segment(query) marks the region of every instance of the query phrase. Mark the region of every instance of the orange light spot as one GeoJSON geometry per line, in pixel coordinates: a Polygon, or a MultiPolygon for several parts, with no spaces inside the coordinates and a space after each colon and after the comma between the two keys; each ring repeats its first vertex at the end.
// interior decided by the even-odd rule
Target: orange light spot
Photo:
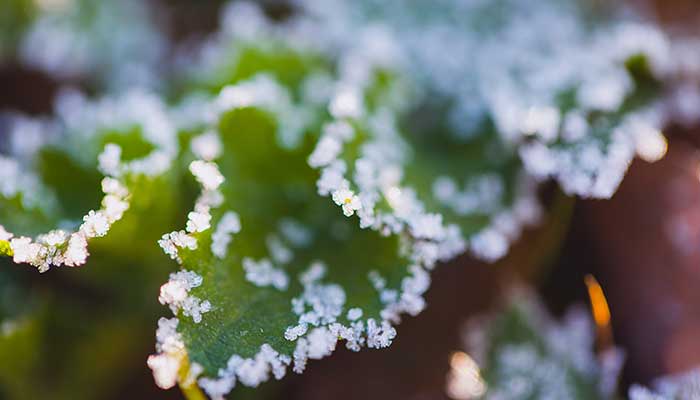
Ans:
{"type": "Polygon", "coordinates": [[[612,346],[613,345],[612,330],[610,325],[611,317],[609,306],[601,286],[595,278],[590,274],[585,276],[584,281],[587,287],[593,318],[597,327],[598,345],[599,349],[604,350],[612,346]]]}
{"type": "Polygon", "coordinates": [[[599,327],[609,326],[611,317],[608,304],[604,294],[602,288],[595,278],[591,275],[587,275],[585,278],[585,283],[587,287],[592,309],[592,312],[595,323],[599,327]]]}

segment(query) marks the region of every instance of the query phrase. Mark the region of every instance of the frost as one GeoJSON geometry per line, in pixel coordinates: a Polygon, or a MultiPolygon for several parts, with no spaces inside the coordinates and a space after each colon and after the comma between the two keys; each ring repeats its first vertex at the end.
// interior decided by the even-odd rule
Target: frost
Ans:
{"type": "Polygon", "coordinates": [[[192,139],[190,146],[193,154],[197,157],[205,161],[212,161],[220,156],[222,152],[222,145],[217,133],[212,131],[209,131],[192,139]]]}
{"type": "Polygon", "coordinates": [[[9,242],[14,254],[13,259],[15,263],[30,263],[32,264],[41,263],[40,254],[43,248],[39,243],[32,243],[32,239],[27,237],[22,237],[13,239],[9,242]]]}
{"type": "Polygon", "coordinates": [[[189,213],[188,214],[188,220],[186,226],[187,232],[193,233],[202,232],[210,228],[211,215],[207,213],[202,213],[194,211],[189,213]]]}
{"type": "Polygon", "coordinates": [[[205,190],[216,190],[224,182],[224,178],[219,171],[217,166],[214,163],[199,160],[191,162],[190,166],[190,170],[197,180],[202,185],[205,190]]]}
{"type": "Polygon", "coordinates": [[[88,238],[105,236],[109,228],[109,220],[104,214],[100,212],[96,212],[91,210],[87,215],[83,217],[84,223],[80,226],[80,231],[88,238]]]}
{"type": "Polygon", "coordinates": [[[155,382],[161,389],[168,389],[174,386],[177,382],[178,374],[180,366],[180,360],[177,358],[166,354],[150,355],[147,360],[147,365],[153,372],[155,382]]]}
{"type": "Polygon", "coordinates": [[[87,248],[89,239],[105,236],[113,224],[122,218],[125,211],[130,207],[127,200],[129,193],[125,186],[116,179],[108,176],[103,179],[101,185],[104,195],[101,209],[97,211],[91,210],[83,217],[83,221],[77,232],[71,233],[61,230],[56,230],[36,236],[36,241],[28,237],[13,238],[13,234],[2,228],[2,238],[10,239],[10,247],[13,253],[13,262],[18,263],[27,263],[36,267],[41,272],[47,272],[51,265],[58,266],[65,265],[73,267],[85,264],[89,254],[87,248]]]}
{"type": "MultiPolygon", "coordinates": [[[[452,105],[447,114],[455,139],[472,138],[480,135],[484,120],[491,119],[504,141],[520,145],[541,145],[521,152],[526,168],[535,174],[555,177],[568,192],[593,197],[608,197],[616,189],[619,179],[607,179],[599,184],[594,177],[582,178],[592,172],[583,165],[566,161],[579,155],[578,145],[591,144],[597,140],[589,126],[593,112],[617,114],[625,101],[638,94],[638,85],[624,63],[632,57],[641,56],[647,60],[654,78],[665,79],[685,57],[672,57],[673,48],[662,32],[654,26],[638,22],[634,17],[613,9],[614,18],[591,26],[574,5],[548,1],[535,7],[522,0],[509,0],[504,3],[441,1],[426,11],[420,6],[404,8],[394,0],[380,4],[362,0],[350,3],[301,0],[302,14],[290,29],[331,54],[340,51],[340,82],[331,100],[331,115],[337,118],[357,118],[362,115],[361,94],[372,81],[372,68],[388,68],[404,75],[424,89],[425,96],[437,97],[452,105]],[[573,95],[573,105],[564,110],[557,106],[561,95],[573,95]],[[500,17],[499,23],[484,26],[483,21],[492,19],[495,11],[500,17]],[[561,146],[559,137],[575,147],[561,146]],[[444,54],[451,54],[450,62],[444,62],[444,54]],[[503,40],[511,44],[504,49],[503,40]],[[452,15],[465,15],[455,20],[452,15]],[[296,26],[305,26],[297,33],[296,26]]],[[[626,124],[623,120],[601,127],[607,137],[626,124]]],[[[332,151],[318,151],[329,156],[322,161],[328,164],[332,151]]],[[[661,105],[652,103],[651,108],[663,113],[661,105]]],[[[615,166],[624,173],[624,163],[615,166]]],[[[658,131],[663,120],[652,127],[658,131]]],[[[626,112],[635,113],[643,110],[634,109],[626,112]]],[[[331,149],[324,140],[324,148],[331,149]]]]}
{"type": "Polygon", "coordinates": [[[55,106],[57,116],[71,134],[69,138],[77,148],[84,141],[97,132],[129,132],[136,126],[140,127],[144,139],[156,148],[143,157],[128,161],[121,161],[121,149],[115,144],[107,144],[104,150],[98,157],[100,169],[106,175],[119,179],[123,174],[136,174],[152,177],[161,175],[168,170],[177,153],[178,144],[176,138],[176,130],[168,116],[167,107],[159,97],[147,91],[133,89],[114,96],[108,96],[95,101],[89,101],[79,92],[72,90],[65,90],[60,93],[55,106]]]}
{"type": "Polygon", "coordinates": [[[396,335],[396,331],[387,321],[383,321],[378,325],[376,321],[370,318],[367,322],[367,346],[370,348],[381,348],[388,347],[392,342],[396,335]]]}
{"type": "Polygon", "coordinates": [[[340,189],[333,192],[332,195],[333,201],[338,205],[342,207],[343,212],[345,216],[349,217],[353,215],[356,211],[360,210],[362,206],[359,197],[355,195],[353,191],[346,189],[340,189]]]}
{"type": "Polygon", "coordinates": [[[300,274],[299,279],[300,283],[306,287],[318,282],[324,277],[327,271],[327,268],[325,264],[321,262],[313,262],[307,270],[300,274]]]}
{"type": "Polygon", "coordinates": [[[359,118],[364,113],[364,105],[360,94],[357,89],[351,86],[341,86],[336,92],[330,102],[329,109],[330,114],[336,118],[359,118]]]}
{"type": "MultiPolygon", "coordinates": [[[[246,280],[254,285],[289,292],[290,310],[299,318],[274,332],[263,332],[296,342],[292,358],[264,345],[250,359],[234,354],[216,376],[198,379],[211,397],[220,398],[238,383],[254,387],[273,376],[279,379],[293,361],[295,372],[303,371],[308,360],[328,356],[343,339],[349,349],[388,347],[397,335],[393,325],[405,314],[416,315],[424,309],[431,268],[468,250],[481,260],[494,261],[504,256],[525,226],[537,222],[542,212],[537,195],[537,183],[554,177],[566,192],[591,197],[611,197],[635,154],[652,161],[665,154],[665,141],[659,129],[665,118],[659,104],[644,104],[645,109],[620,110],[636,93],[638,83],[626,67],[628,57],[641,55],[649,62],[655,79],[669,72],[667,42],[658,31],[626,21],[589,25],[570,4],[533,5],[523,0],[506,0],[498,24],[481,23],[497,7],[487,2],[439,1],[421,13],[392,0],[385,3],[299,0],[293,16],[273,24],[254,3],[242,2],[225,7],[221,31],[202,46],[199,67],[209,72],[245,65],[245,48],[278,54],[278,47],[331,64],[335,77],[323,66],[310,66],[303,74],[301,86],[276,77],[275,67],[251,71],[248,79],[236,82],[218,82],[216,73],[207,76],[224,88],[210,100],[205,94],[182,123],[197,133],[188,146],[198,159],[189,168],[203,188],[183,231],[165,234],[160,242],[166,253],[182,264],[181,250],[206,245],[213,224],[210,250],[216,265],[241,263],[246,280]],[[277,143],[285,149],[300,150],[308,138],[316,140],[312,152],[299,155],[318,173],[317,194],[329,198],[360,227],[397,241],[407,268],[398,282],[396,271],[369,274],[382,310],[362,309],[342,281],[334,282],[324,263],[312,262],[307,270],[294,277],[295,259],[313,260],[314,225],[273,215],[263,228],[244,218],[257,242],[240,235],[241,221],[234,211],[212,210],[225,204],[220,188],[225,180],[214,161],[223,155],[221,139],[215,129],[229,111],[248,107],[265,111],[277,128],[277,143]],[[493,122],[495,138],[472,161],[436,163],[437,176],[419,176],[422,168],[431,172],[425,162],[422,140],[460,145],[481,142],[493,122]],[[413,121],[405,115],[433,102],[444,105],[433,118],[450,124],[445,133],[401,131],[413,121]],[[232,241],[239,244],[243,254],[229,254],[232,241]],[[560,108],[562,96],[574,103],[560,108]],[[320,136],[305,134],[321,126],[320,136]],[[291,292],[299,287],[289,280],[298,279],[302,292],[291,292]]],[[[186,315],[203,305],[190,300],[188,281],[174,279],[162,286],[160,300],[186,315]]],[[[515,369],[540,358],[528,348],[511,347],[500,356],[515,369]]],[[[109,148],[101,162],[103,170],[121,174],[118,148],[109,148]]],[[[564,381],[555,363],[548,363],[540,379],[551,373],[554,382],[564,381]]],[[[330,228],[333,238],[355,234],[340,223],[330,228]]],[[[550,351],[559,352],[562,341],[556,332],[547,338],[550,351]]],[[[110,198],[114,213],[105,213],[108,219],[120,215],[121,203],[110,198]]],[[[585,356],[565,361],[586,370],[585,356]]],[[[552,390],[553,398],[567,398],[567,391],[552,390]]]]}
{"type": "Polygon", "coordinates": [[[323,169],[321,173],[321,176],[317,182],[318,193],[324,196],[339,190],[343,187],[348,185],[347,180],[345,180],[344,176],[346,169],[344,162],[337,160],[328,167],[323,169]]]}
{"type": "Polygon", "coordinates": [[[191,271],[183,270],[170,275],[169,281],[161,286],[158,300],[161,304],[169,306],[175,316],[181,309],[184,316],[191,316],[195,323],[201,322],[203,314],[211,310],[211,305],[209,301],[205,300],[203,301],[197,297],[189,294],[192,289],[198,287],[202,284],[202,277],[191,271]]]}
{"type": "Polygon", "coordinates": [[[321,359],[331,354],[335,349],[338,337],[325,327],[320,327],[312,330],[306,337],[308,343],[307,356],[311,359],[321,359]]]}
{"type": "MultiPolygon", "coordinates": [[[[20,255],[15,258],[16,262],[25,262],[35,266],[42,272],[47,271],[50,266],[78,266],[86,263],[88,255],[88,243],[91,239],[106,236],[113,225],[121,220],[129,208],[132,196],[127,185],[130,176],[141,175],[152,178],[161,175],[169,169],[177,151],[174,128],[167,117],[166,106],[158,97],[141,90],[128,90],[118,95],[105,97],[91,102],[75,90],[64,90],[58,96],[55,107],[56,117],[50,121],[37,120],[33,123],[15,124],[15,129],[32,130],[38,124],[57,131],[55,135],[49,135],[42,144],[51,145],[66,151],[79,162],[90,164],[97,158],[97,168],[104,176],[100,186],[104,194],[99,209],[90,210],[82,217],[82,223],[77,231],[60,233],[62,241],[56,241],[58,231],[53,231],[36,237],[27,244],[25,240],[14,243],[20,255]],[[122,147],[113,143],[107,143],[99,154],[91,143],[99,143],[99,136],[107,132],[121,133],[131,131],[138,126],[144,140],[153,145],[154,149],[143,157],[127,161],[122,160],[122,147]],[[72,151],[73,148],[85,148],[85,151],[72,151]]],[[[0,188],[4,197],[9,198],[22,193],[23,206],[27,209],[37,207],[48,215],[52,208],[53,196],[43,187],[32,173],[20,171],[18,163],[2,157],[0,166],[2,181],[0,188]]],[[[29,148],[17,150],[23,153],[32,153],[29,148]]],[[[13,136],[19,135],[19,131],[14,131],[13,136]]]]}
{"type": "Polygon", "coordinates": [[[347,315],[347,319],[351,321],[354,321],[362,317],[363,313],[362,309],[358,308],[352,308],[348,311],[347,315]]]}
{"type": "Polygon", "coordinates": [[[285,339],[290,341],[294,341],[301,336],[302,336],[306,333],[308,329],[308,325],[306,324],[300,324],[300,325],[289,327],[285,330],[285,334],[284,335],[285,339]]]}
{"type": "Polygon", "coordinates": [[[65,255],[65,261],[66,265],[71,266],[76,266],[84,264],[89,254],[87,250],[87,241],[83,235],[75,233],[71,235],[65,255]]]}
{"type": "Polygon", "coordinates": [[[240,232],[241,228],[240,220],[237,213],[228,210],[221,218],[218,223],[215,231],[212,235],[212,239],[211,250],[214,255],[219,258],[224,258],[226,255],[228,246],[232,239],[232,235],[240,232]]]}
{"type": "Polygon", "coordinates": [[[157,353],[148,357],[147,364],[152,371],[157,385],[164,389],[168,389],[172,387],[177,383],[178,375],[183,359],[185,356],[184,349],[185,347],[180,334],[177,331],[178,322],[177,318],[168,319],[166,318],[160,318],[158,322],[158,328],[156,332],[156,349],[157,353]]]}
{"type": "Polygon", "coordinates": [[[294,219],[286,218],[279,222],[279,230],[282,236],[295,247],[306,247],[311,244],[313,237],[313,233],[310,229],[294,219]]]}
{"type": "Polygon", "coordinates": [[[412,235],[417,238],[439,240],[445,236],[445,229],[442,222],[442,215],[438,214],[418,214],[409,220],[409,224],[412,235]]]}
{"type": "Polygon", "coordinates": [[[549,143],[555,141],[558,135],[560,121],[561,117],[558,109],[551,107],[533,107],[528,110],[521,127],[522,133],[527,134],[531,134],[539,136],[544,142],[549,143]]]}
{"type": "Polygon", "coordinates": [[[107,175],[116,176],[120,175],[121,158],[121,154],[122,150],[120,146],[112,143],[107,143],[102,153],[98,157],[98,169],[103,173],[107,175]]]}
{"type": "Polygon", "coordinates": [[[506,236],[494,229],[486,229],[473,237],[470,242],[470,248],[475,255],[480,258],[489,261],[494,261],[503,257],[507,252],[509,244],[506,236]]]}
{"type": "MultiPolygon", "coordinates": [[[[602,399],[612,396],[623,356],[619,349],[607,348],[599,356],[594,353],[595,336],[589,313],[581,308],[572,308],[561,322],[553,320],[531,292],[516,288],[509,296],[508,308],[499,314],[474,319],[467,324],[464,338],[469,352],[479,364],[486,379],[486,398],[515,399],[532,397],[553,398],[579,398],[583,393],[579,386],[585,386],[602,399]],[[500,341],[492,341],[496,337],[501,337],[500,341]],[[522,334],[511,334],[516,330],[522,334]],[[509,332],[502,331],[508,327],[509,332]]],[[[447,383],[452,386],[458,382],[447,383]]]]}
{"type": "Polygon", "coordinates": [[[270,255],[275,262],[281,264],[287,264],[294,258],[294,253],[282,242],[278,236],[274,234],[269,234],[266,239],[266,244],[270,255]]]}
{"type": "Polygon", "coordinates": [[[243,268],[246,274],[245,276],[248,281],[260,287],[272,286],[279,290],[286,290],[289,282],[287,274],[281,269],[274,267],[269,259],[261,259],[259,262],[247,257],[242,260],[243,268]]]}
{"type": "Polygon", "coordinates": [[[168,254],[173,260],[180,260],[178,253],[178,248],[185,248],[191,250],[197,249],[197,242],[195,238],[189,235],[184,231],[177,231],[166,234],[164,234],[158,243],[167,255],[168,254]]]}
{"type": "Polygon", "coordinates": [[[199,383],[209,396],[215,399],[220,399],[231,390],[235,387],[237,381],[247,386],[256,387],[261,383],[268,380],[271,374],[277,379],[283,378],[286,373],[286,368],[291,362],[290,358],[280,354],[276,351],[268,344],[263,344],[258,352],[254,357],[246,359],[236,355],[231,356],[228,361],[226,368],[219,370],[217,379],[207,378],[200,378],[199,383]]]}

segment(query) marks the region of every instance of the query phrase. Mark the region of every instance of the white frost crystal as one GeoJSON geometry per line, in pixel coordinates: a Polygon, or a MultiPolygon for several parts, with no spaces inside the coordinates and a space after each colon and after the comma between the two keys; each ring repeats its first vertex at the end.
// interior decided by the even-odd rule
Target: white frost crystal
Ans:
{"type": "Polygon", "coordinates": [[[234,355],[230,357],[225,368],[220,369],[217,378],[200,378],[198,382],[208,395],[214,399],[220,399],[234,388],[237,381],[247,386],[256,387],[261,383],[268,380],[271,374],[276,379],[280,379],[285,376],[287,367],[291,362],[290,357],[280,354],[276,351],[268,344],[263,344],[260,348],[259,352],[252,358],[243,358],[237,355],[234,355]]]}
{"type": "Polygon", "coordinates": [[[321,176],[317,182],[317,187],[319,195],[325,196],[338,190],[344,187],[347,187],[348,183],[344,176],[347,168],[344,162],[340,160],[335,160],[330,166],[323,169],[321,173],[321,176]]]}
{"type": "Polygon", "coordinates": [[[98,159],[98,169],[104,174],[112,176],[119,176],[121,173],[120,166],[121,168],[121,156],[122,150],[120,146],[112,143],[107,143],[102,153],[99,154],[98,159]]]}
{"type": "Polygon", "coordinates": [[[174,386],[177,382],[179,372],[183,358],[186,357],[184,344],[180,335],[177,331],[178,319],[176,318],[169,319],[165,318],[160,318],[158,322],[158,328],[156,332],[156,349],[157,353],[148,357],[147,364],[153,373],[156,384],[163,389],[168,389],[174,386]]]}
{"type": "Polygon", "coordinates": [[[308,163],[311,167],[316,168],[326,166],[336,159],[342,150],[342,146],[339,140],[330,136],[323,136],[320,140],[308,159],[308,163]]]}
{"type": "Polygon", "coordinates": [[[298,338],[306,333],[308,329],[308,324],[299,324],[299,325],[288,327],[285,331],[284,335],[285,339],[290,341],[294,341],[298,338]]]}
{"type": "Polygon", "coordinates": [[[169,389],[176,385],[180,366],[180,360],[177,358],[167,354],[158,354],[156,355],[152,355],[148,357],[147,362],[148,367],[153,371],[154,380],[159,387],[163,389],[169,389]]]}
{"type": "Polygon", "coordinates": [[[205,190],[215,190],[224,182],[224,178],[219,171],[218,167],[213,163],[199,160],[191,162],[190,166],[190,170],[197,180],[203,186],[205,190]]]}
{"type": "Polygon", "coordinates": [[[211,250],[214,255],[222,260],[226,255],[228,246],[232,239],[232,235],[240,232],[241,228],[240,220],[238,214],[232,211],[227,211],[221,218],[218,223],[215,231],[212,235],[212,239],[211,250]]]}
{"type": "Polygon", "coordinates": [[[105,236],[109,228],[109,221],[107,217],[101,212],[96,212],[91,210],[87,215],[83,217],[84,223],[81,225],[80,230],[88,238],[96,237],[100,237],[105,236]]]}
{"type": "Polygon", "coordinates": [[[246,279],[257,286],[265,287],[266,286],[272,286],[279,290],[286,290],[289,280],[285,272],[281,269],[274,267],[270,260],[266,259],[261,259],[259,262],[247,257],[242,259],[242,265],[245,272],[246,279]]]}
{"type": "Polygon", "coordinates": [[[222,152],[222,145],[217,133],[213,131],[208,131],[192,139],[191,144],[191,150],[195,156],[205,161],[211,161],[218,158],[222,152]]]}
{"type": "Polygon", "coordinates": [[[166,234],[164,234],[158,243],[167,255],[168,254],[173,260],[179,260],[178,248],[186,248],[190,250],[194,250],[197,249],[197,242],[195,238],[189,235],[184,231],[177,231],[166,234]]]}
{"type": "Polygon", "coordinates": [[[382,321],[379,325],[374,319],[370,318],[367,322],[367,346],[371,348],[381,348],[388,347],[392,342],[396,335],[396,330],[386,321],[382,321]]]}
{"type": "Polygon", "coordinates": [[[356,211],[360,210],[362,206],[359,197],[354,194],[354,192],[348,189],[340,189],[333,192],[332,197],[334,202],[338,205],[342,207],[343,212],[345,216],[349,217],[353,215],[356,211]]]}
{"type": "Polygon", "coordinates": [[[211,305],[209,301],[205,300],[203,301],[197,297],[189,294],[192,289],[198,287],[202,284],[202,277],[191,271],[183,270],[170,275],[169,281],[161,286],[158,300],[161,304],[169,306],[175,316],[181,310],[184,316],[191,316],[195,323],[201,322],[203,314],[211,310],[211,305]]]}
{"type": "Polygon", "coordinates": [[[494,261],[503,257],[508,251],[509,242],[506,236],[494,229],[487,228],[473,237],[470,242],[470,248],[477,257],[489,261],[494,261]]]}
{"type": "MultiPolygon", "coordinates": [[[[107,96],[93,102],[75,90],[65,90],[59,94],[55,107],[56,118],[49,123],[39,122],[49,130],[61,128],[63,134],[47,135],[44,143],[69,148],[79,148],[87,143],[100,143],[100,136],[107,132],[118,134],[129,132],[138,127],[144,140],[153,145],[154,149],[144,157],[126,161],[122,159],[122,147],[109,142],[97,156],[97,168],[104,176],[101,185],[104,196],[100,203],[101,209],[91,210],[84,216],[77,232],[65,232],[60,234],[62,241],[56,241],[58,230],[41,235],[27,244],[25,240],[15,243],[20,255],[15,260],[35,265],[41,272],[47,271],[50,266],[78,266],[86,263],[88,255],[88,240],[106,236],[112,225],[121,219],[130,206],[131,195],[126,184],[128,176],[141,175],[152,178],[160,175],[168,170],[177,152],[176,132],[167,115],[165,104],[156,96],[140,90],[128,90],[114,96],[107,96]]],[[[0,157],[0,190],[5,197],[15,196],[20,190],[17,178],[21,178],[24,201],[26,207],[49,203],[36,175],[20,172],[15,161],[7,163],[5,157],[0,157]]],[[[94,162],[92,151],[77,151],[70,155],[82,162],[94,162]]],[[[36,122],[14,125],[18,129],[36,129],[36,122]]],[[[33,152],[28,148],[20,148],[22,154],[33,152]]],[[[18,137],[20,131],[13,131],[13,137],[18,137]]]]}
{"type": "Polygon", "coordinates": [[[321,359],[331,354],[335,349],[338,337],[326,327],[320,327],[312,330],[306,337],[308,343],[307,356],[311,359],[321,359]]]}
{"type": "Polygon", "coordinates": [[[74,266],[81,265],[85,263],[88,256],[87,245],[87,241],[84,236],[78,233],[73,233],[70,238],[68,243],[68,247],[65,254],[65,261],[66,265],[70,266],[74,266]]]}
{"type": "Polygon", "coordinates": [[[339,87],[331,100],[329,107],[329,111],[335,118],[359,118],[364,111],[364,106],[361,95],[356,88],[348,85],[344,85],[339,87]]]}
{"type": "Polygon", "coordinates": [[[202,232],[210,228],[211,214],[198,212],[193,211],[188,214],[188,220],[186,226],[187,232],[193,233],[202,232]]]}
{"type": "Polygon", "coordinates": [[[15,263],[33,263],[39,262],[42,246],[37,243],[32,243],[32,239],[27,237],[22,237],[18,238],[14,238],[9,242],[14,254],[13,259],[15,263]]]}
{"type": "Polygon", "coordinates": [[[363,313],[362,309],[358,308],[352,308],[348,311],[347,315],[347,319],[351,321],[354,321],[362,317],[363,313]]]}
{"type": "Polygon", "coordinates": [[[73,267],[85,264],[89,254],[87,248],[89,239],[105,236],[113,224],[122,218],[124,213],[129,207],[128,197],[129,193],[125,186],[116,178],[108,176],[102,180],[101,185],[104,196],[101,203],[102,208],[96,211],[91,209],[83,218],[83,222],[77,232],[70,233],[62,230],[54,230],[47,233],[38,235],[35,240],[27,237],[14,238],[14,235],[3,228],[0,232],[0,239],[5,240],[10,239],[10,247],[13,252],[13,261],[17,263],[28,263],[38,268],[39,272],[47,272],[51,265],[58,266],[65,265],[73,267]]]}

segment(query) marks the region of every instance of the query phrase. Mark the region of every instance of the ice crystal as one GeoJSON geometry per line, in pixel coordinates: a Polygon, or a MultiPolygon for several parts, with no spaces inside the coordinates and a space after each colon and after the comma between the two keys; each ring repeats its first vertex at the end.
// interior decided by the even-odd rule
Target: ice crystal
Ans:
{"type": "MultiPolygon", "coordinates": [[[[102,207],[99,211],[91,210],[83,217],[83,222],[77,232],[71,233],[61,230],[56,230],[37,236],[35,240],[28,237],[15,237],[3,227],[2,232],[3,240],[10,240],[10,247],[13,252],[13,262],[18,263],[27,263],[37,267],[40,272],[46,272],[53,265],[79,266],[85,263],[89,254],[87,248],[89,239],[105,236],[113,224],[122,218],[123,214],[130,207],[127,199],[129,194],[125,186],[115,178],[107,176],[102,181],[102,190],[105,195],[101,203],[102,207]]],[[[7,188],[7,195],[15,195],[14,188],[7,188]]]]}
{"type": "Polygon", "coordinates": [[[232,239],[233,234],[240,232],[241,228],[240,220],[237,213],[228,210],[221,218],[218,223],[215,231],[212,235],[212,239],[211,250],[214,255],[219,258],[224,258],[226,255],[228,246],[232,239]]]}
{"type": "Polygon", "coordinates": [[[196,239],[189,235],[184,231],[176,231],[166,234],[164,234],[158,243],[167,255],[168,254],[172,259],[179,260],[178,252],[178,248],[186,248],[194,251],[197,247],[197,243],[196,239]]]}
{"type": "Polygon", "coordinates": [[[224,178],[219,171],[215,164],[208,162],[198,160],[190,163],[190,170],[197,180],[202,185],[205,190],[216,190],[224,182],[224,178]]]}
{"type": "Polygon", "coordinates": [[[272,286],[279,290],[284,290],[288,287],[289,280],[285,272],[281,269],[274,267],[270,260],[266,259],[263,259],[256,261],[250,258],[243,258],[242,263],[243,268],[246,273],[246,279],[257,286],[265,287],[266,286],[272,286]]]}
{"type": "Polygon", "coordinates": [[[204,231],[210,228],[210,223],[211,217],[208,213],[204,213],[193,211],[188,214],[188,219],[186,227],[186,230],[191,233],[200,232],[204,231]]]}
{"type": "Polygon", "coordinates": [[[147,364],[153,373],[156,384],[163,389],[168,389],[172,387],[177,383],[178,375],[184,355],[185,346],[180,335],[177,331],[178,319],[176,318],[169,319],[165,318],[160,318],[158,322],[158,328],[156,332],[156,349],[157,353],[148,357],[147,364]]]}
{"type": "Polygon", "coordinates": [[[214,379],[210,378],[200,378],[199,383],[209,396],[215,399],[220,399],[232,389],[238,381],[247,386],[256,387],[261,383],[269,379],[271,374],[277,379],[281,379],[286,373],[286,368],[291,362],[290,358],[280,354],[276,351],[268,344],[264,344],[260,347],[260,351],[252,358],[243,358],[235,354],[228,360],[226,368],[219,370],[218,377],[214,379]]]}
{"type": "Polygon", "coordinates": [[[362,206],[359,197],[355,195],[353,191],[346,189],[340,189],[333,192],[332,195],[333,201],[338,205],[342,207],[343,212],[345,216],[349,217],[353,215],[356,211],[360,210],[362,206]]]}
{"type": "Polygon", "coordinates": [[[192,289],[198,287],[202,284],[202,277],[191,271],[183,270],[170,275],[169,281],[161,286],[158,300],[161,304],[169,306],[175,316],[181,310],[184,316],[191,316],[195,323],[201,322],[203,314],[211,311],[211,306],[210,302],[206,300],[202,300],[195,296],[188,294],[192,289]]]}
{"type": "Polygon", "coordinates": [[[351,321],[354,321],[362,317],[363,313],[362,309],[358,308],[352,308],[348,311],[347,315],[347,319],[351,321]]]}
{"type": "Polygon", "coordinates": [[[190,146],[194,155],[199,158],[205,161],[211,161],[219,157],[222,152],[222,145],[217,133],[212,131],[209,131],[192,139],[190,146]]]}

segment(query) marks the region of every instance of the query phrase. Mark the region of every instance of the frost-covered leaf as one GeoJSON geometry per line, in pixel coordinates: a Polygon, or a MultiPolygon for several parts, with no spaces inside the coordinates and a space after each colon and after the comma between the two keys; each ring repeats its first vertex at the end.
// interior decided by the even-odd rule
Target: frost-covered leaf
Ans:
{"type": "Polygon", "coordinates": [[[203,366],[202,386],[214,397],[227,393],[237,380],[248,386],[256,386],[273,375],[280,379],[288,366],[302,372],[308,358],[316,359],[331,354],[339,337],[346,339],[348,348],[358,350],[363,345],[382,347],[388,346],[396,333],[381,312],[402,292],[415,297],[416,307],[423,308],[420,296],[428,284],[427,274],[418,266],[411,267],[399,236],[384,237],[370,230],[363,230],[336,210],[334,206],[315,193],[316,173],[305,163],[312,145],[307,141],[295,150],[279,147],[275,115],[255,108],[243,108],[224,113],[217,126],[223,156],[214,164],[196,160],[190,168],[206,190],[188,219],[187,230],[165,235],[160,243],[172,256],[180,260],[184,271],[171,275],[171,280],[161,288],[160,300],[176,312],[179,318],[161,324],[174,324],[169,335],[159,333],[160,361],[152,361],[158,383],[166,387],[175,383],[163,372],[171,365],[164,361],[177,352],[167,348],[174,341],[185,345],[190,362],[203,366]],[[402,277],[413,276],[403,285],[413,285],[401,291],[402,277]],[[383,291],[385,298],[380,298],[379,282],[383,291]]]}
{"type": "Polygon", "coordinates": [[[422,98],[419,102],[437,107],[447,124],[454,140],[466,142],[491,134],[493,128],[505,143],[515,147],[528,172],[539,179],[554,177],[568,193],[594,197],[611,197],[636,153],[653,162],[665,153],[665,141],[660,132],[668,111],[657,101],[662,95],[658,82],[672,74],[676,67],[670,57],[671,47],[666,37],[655,27],[613,6],[594,8],[582,1],[547,1],[535,3],[523,0],[483,1],[468,2],[445,0],[430,3],[365,0],[351,2],[303,0],[301,16],[289,26],[291,31],[302,36],[314,46],[341,54],[338,58],[357,77],[365,63],[377,62],[402,72],[419,88],[422,98]]]}
{"type": "MultiPolygon", "coordinates": [[[[471,320],[465,332],[467,351],[478,362],[485,385],[485,398],[514,399],[562,398],[571,399],[606,399],[613,398],[618,376],[624,358],[620,349],[608,349],[597,356],[594,352],[594,331],[591,319],[586,310],[578,308],[571,308],[561,321],[554,320],[533,293],[521,289],[510,294],[509,302],[501,312],[471,320]]],[[[457,388],[459,376],[451,376],[448,387],[457,388]]]]}
{"type": "Polygon", "coordinates": [[[418,240],[415,257],[430,267],[437,261],[446,261],[470,248],[477,257],[492,261],[504,256],[511,242],[518,238],[523,226],[536,222],[541,212],[534,182],[523,174],[522,167],[513,151],[492,130],[467,143],[454,139],[445,125],[431,119],[426,127],[411,123],[414,119],[426,117],[426,110],[408,108],[395,100],[407,94],[393,78],[380,70],[363,86],[350,90],[342,86],[343,79],[330,99],[330,111],[335,118],[321,127],[321,136],[307,163],[321,172],[316,186],[320,195],[329,197],[342,208],[346,215],[358,214],[360,226],[388,234],[406,234],[418,240]],[[342,204],[339,198],[350,193],[356,197],[357,204],[342,204]]]}
{"type": "MultiPolygon", "coordinates": [[[[108,98],[93,103],[73,93],[63,95],[57,104],[58,116],[54,123],[45,125],[43,136],[32,136],[38,143],[13,152],[14,156],[2,158],[2,215],[0,237],[4,254],[10,256],[18,263],[29,263],[44,272],[52,265],[78,266],[85,263],[89,254],[87,242],[104,237],[115,223],[121,220],[125,214],[142,212],[155,205],[151,192],[163,195],[175,193],[173,177],[168,172],[177,153],[176,134],[159,99],[139,92],[132,92],[117,98],[108,98]]],[[[136,224],[122,225],[115,242],[123,253],[139,249],[139,258],[147,254],[139,236],[149,232],[136,224]],[[127,245],[128,241],[135,243],[130,249],[127,245]]],[[[175,202],[169,201],[166,207],[160,206],[161,212],[150,214],[153,223],[167,229],[175,202]]],[[[34,132],[34,127],[22,121],[9,132],[9,143],[16,143],[28,132],[34,132]]]]}
{"type": "MultiPolygon", "coordinates": [[[[413,112],[415,95],[402,74],[375,60],[354,70],[348,65],[336,65],[339,77],[333,78],[314,52],[295,51],[279,53],[264,34],[258,49],[242,45],[228,63],[223,41],[215,44],[215,65],[226,73],[205,73],[213,83],[204,84],[205,92],[223,86],[216,98],[185,99],[180,107],[195,120],[190,146],[197,159],[189,167],[205,190],[188,217],[186,229],[165,235],[160,242],[166,253],[184,266],[161,290],[160,301],[170,306],[180,319],[160,321],[158,352],[149,361],[159,386],[170,387],[180,378],[184,351],[195,372],[203,366],[202,386],[214,396],[227,393],[238,379],[249,387],[283,373],[288,364],[300,372],[307,358],[319,358],[331,352],[338,338],[346,339],[350,348],[387,346],[402,313],[417,314],[426,306],[421,296],[429,284],[428,270],[439,260],[448,260],[470,247],[481,257],[492,260],[501,257],[524,224],[534,222],[539,212],[533,185],[521,186],[520,166],[514,152],[493,133],[477,144],[453,141],[442,125],[402,131],[413,112]],[[317,296],[338,300],[328,319],[304,312],[304,302],[318,302],[317,296]],[[439,178],[454,180],[453,198],[434,199],[439,178]],[[309,269],[320,276],[304,284],[299,275],[309,269]],[[466,197],[466,208],[456,209],[466,197]]],[[[216,39],[237,41],[222,34],[216,39]]]]}

